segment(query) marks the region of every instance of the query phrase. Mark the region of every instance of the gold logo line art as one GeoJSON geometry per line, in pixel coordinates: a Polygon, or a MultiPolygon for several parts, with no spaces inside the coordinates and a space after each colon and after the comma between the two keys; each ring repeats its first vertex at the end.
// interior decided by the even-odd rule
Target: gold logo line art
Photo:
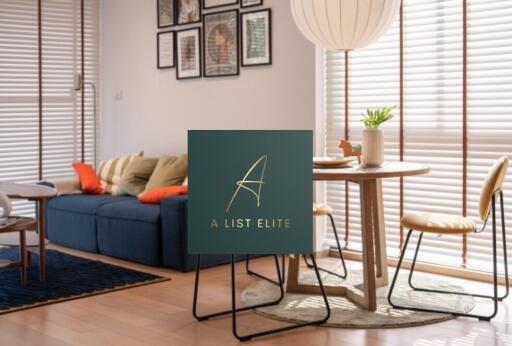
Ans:
{"type": "Polygon", "coordinates": [[[265,183],[264,182],[264,177],[268,156],[264,155],[258,159],[249,169],[243,178],[243,179],[236,182],[237,188],[231,199],[231,200],[226,210],[226,214],[229,211],[232,205],[238,194],[242,188],[248,191],[253,194],[256,198],[257,202],[257,207],[261,206],[260,205],[260,200],[262,187],[265,183]],[[249,176],[263,161],[263,168],[261,173],[260,180],[247,180],[249,176]],[[246,185],[258,185],[257,192],[253,189],[246,185]]]}

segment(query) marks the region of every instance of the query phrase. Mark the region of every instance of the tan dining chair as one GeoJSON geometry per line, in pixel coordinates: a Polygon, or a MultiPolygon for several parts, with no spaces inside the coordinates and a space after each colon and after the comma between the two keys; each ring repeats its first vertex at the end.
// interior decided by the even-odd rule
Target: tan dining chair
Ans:
{"type": "MultiPolygon", "coordinates": [[[[348,273],[342,251],[341,245],[332,213],[333,211],[331,207],[326,204],[313,203],[313,216],[316,217],[327,216],[330,220],[333,231],[337,245],[337,249],[338,253],[343,269],[343,273],[341,274],[318,266],[318,270],[338,277],[344,279],[346,278],[348,273]]],[[[274,284],[279,285],[277,281],[256,272],[250,269],[250,257],[251,256],[247,255],[246,260],[246,270],[247,274],[255,276],[270,282],[274,284]]],[[[281,268],[282,272],[282,276],[284,279],[286,270],[285,265],[285,257],[283,254],[281,268]]],[[[308,261],[307,256],[303,256],[306,266],[310,269],[314,269],[314,265],[308,261]]]]}
{"type": "MultiPolygon", "coordinates": [[[[330,221],[337,246],[338,255],[340,259],[343,269],[343,274],[339,274],[333,271],[318,266],[318,270],[338,277],[344,279],[346,279],[348,273],[347,270],[339,238],[334,219],[332,214],[333,212],[332,208],[328,204],[313,203],[313,216],[318,217],[327,216],[330,221]]],[[[304,260],[306,264],[309,269],[313,269],[315,267],[307,261],[307,256],[304,256],[304,260]]]]}
{"type": "Polygon", "coordinates": [[[504,201],[502,187],[506,176],[509,163],[508,157],[503,156],[495,162],[488,174],[481,190],[479,205],[479,216],[484,225],[478,230],[476,223],[472,220],[463,216],[434,213],[414,213],[406,214],[401,220],[401,226],[409,230],[394,276],[388,295],[388,303],[395,308],[426,312],[443,313],[449,313],[455,315],[476,318],[489,321],[496,316],[498,309],[498,302],[506,298],[509,293],[509,284],[506,239],[504,208],[504,201]],[[493,295],[486,295],[428,289],[414,286],[412,282],[413,275],[422,239],[424,233],[431,233],[445,235],[480,233],[486,229],[489,218],[492,218],[493,274],[493,295]],[[467,313],[461,313],[448,310],[427,309],[410,306],[404,306],[393,303],[392,299],[393,293],[400,269],[413,231],[420,232],[409,275],[408,283],[411,288],[416,291],[430,292],[443,294],[462,295],[491,299],[494,305],[492,315],[479,315],[467,313]],[[506,289],[505,294],[498,296],[497,243],[496,201],[499,196],[500,209],[506,289]]]}

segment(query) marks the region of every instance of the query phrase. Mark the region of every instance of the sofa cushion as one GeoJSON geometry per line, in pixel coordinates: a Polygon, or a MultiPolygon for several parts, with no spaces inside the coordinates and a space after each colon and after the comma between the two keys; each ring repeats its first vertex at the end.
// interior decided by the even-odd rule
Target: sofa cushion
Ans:
{"type": "Polygon", "coordinates": [[[46,224],[47,228],[46,230],[47,238],[52,242],[64,246],[84,251],[94,252],[98,252],[96,212],[101,206],[135,199],[127,196],[114,197],[107,195],[74,195],[72,196],[63,196],[51,199],[47,202],[46,224]]]}
{"type": "Polygon", "coordinates": [[[121,203],[109,204],[98,209],[97,216],[119,219],[153,223],[158,223],[160,218],[160,206],[158,205],[145,204],[141,203],[136,199],[130,199],[121,203]]]}
{"type": "Polygon", "coordinates": [[[82,191],[89,194],[103,194],[104,191],[94,169],[92,165],[79,162],[72,163],[72,166],[76,173],[79,178],[82,191]]]}
{"type": "Polygon", "coordinates": [[[108,204],[99,208],[97,214],[97,231],[99,251],[103,254],[145,264],[154,265],[161,265],[161,234],[160,205],[143,204],[135,200],[131,200],[113,204],[108,204]]]}
{"type": "Polygon", "coordinates": [[[159,187],[178,185],[182,184],[188,174],[188,155],[182,155],[178,157],[162,156],[159,160],[146,186],[145,192],[147,192],[159,187]]]}
{"type": "Polygon", "coordinates": [[[120,185],[120,191],[122,194],[126,194],[134,196],[137,196],[142,193],[145,189],[148,181],[153,172],[158,160],[157,158],[153,158],[135,157],[125,169],[121,178],[120,185]]]}
{"type": "Polygon", "coordinates": [[[115,195],[119,195],[123,194],[119,190],[119,184],[124,170],[133,159],[138,156],[143,156],[143,151],[140,151],[131,155],[121,157],[105,161],[101,161],[98,169],[97,173],[100,179],[102,187],[104,188],[105,193],[115,195]]]}
{"type": "Polygon", "coordinates": [[[52,199],[48,202],[48,208],[64,211],[66,211],[83,214],[95,215],[97,210],[102,206],[107,204],[116,203],[129,200],[135,200],[135,197],[125,196],[97,195],[72,195],[68,196],[63,196],[52,199]]]}
{"type": "Polygon", "coordinates": [[[160,187],[147,192],[145,192],[138,197],[139,201],[142,203],[156,204],[160,204],[162,200],[163,200],[169,197],[183,195],[188,195],[188,186],[176,185],[177,186],[160,187]]]}

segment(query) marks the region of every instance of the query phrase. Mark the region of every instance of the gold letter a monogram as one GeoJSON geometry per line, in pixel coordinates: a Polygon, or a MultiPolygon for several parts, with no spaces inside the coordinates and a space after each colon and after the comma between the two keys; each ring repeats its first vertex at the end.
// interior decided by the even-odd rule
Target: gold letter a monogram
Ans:
{"type": "Polygon", "coordinates": [[[260,205],[260,201],[261,189],[264,182],[263,180],[265,172],[267,160],[267,155],[263,155],[251,166],[242,180],[236,182],[237,187],[238,186],[226,210],[226,214],[230,209],[241,188],[243,188],[254,194],[257,200],[257,207],[261,206],[260,205]],[[263,168],[261,172],[260,180],[247,180],[249,176],[256,168],[263,161],[263,168]],[[252,185],[253,184],[257,185],[257,192],[251,188],[246,185],[252,185]]]}

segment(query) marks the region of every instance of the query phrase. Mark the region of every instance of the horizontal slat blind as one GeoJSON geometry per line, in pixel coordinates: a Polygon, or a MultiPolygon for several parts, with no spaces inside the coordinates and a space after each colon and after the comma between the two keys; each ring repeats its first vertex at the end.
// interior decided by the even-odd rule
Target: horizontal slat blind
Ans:
{"type": "MultiPolygon", "coordinates": [[[[468,88],[468,215],[474,219],[478,219],[478,202],[480,190],[483,180],[493,160],[502,155],[510,155],[512,151],[512,40],[512,2],[507,0],[473,0],[468,2],[468,88]]],[[[485,269],[489,270],[492,250],[491,237],[489,231],[485,233],[468,237],[468,266],[472,268],[485,269]]],[[[507,227],[510,240],[512,232],[512,200],[511,169],[504,188],[507,227]]]]}
{"type": "MultiPolygon", "coordinates": [[[[0,5],[0,181],[35,182],[39,177],[39,164],[42,163],[42,178],[48,179],[72,175],[71,162],[81,160],[81,93],[74,90],[76,76],[81,70],[80,0],[42,0],[42,21],[43,116],[42,121],[42,158],[39,157],[38,64],[38,31],[37,0],[1,0],[0,5]]],[[[99,84],[99,0],[84,0],[84,24],[86,81],[99,84]]],[[[88,87],[85,100],[85,161],[94,163],[97,151],[93,96],[92,91],[88,87]]],[[[15,213],[25,215],[33,215],[33,204],[19,201],[15,206],[15,213]]]]}
{"type": "MultiPolygon", "coordinates": [[[[361,114],[368,108],[399,104],[399,25],[397,21],[386,35],[375,44],[368,48],[349,53],[349,141],[356,143],[361,143],[362,124],[360,120],[361,114]]],[[[340,155],[340,150],[337,146],[344,133],[345,104],[344,95],[345,72],[344,67],[344,52],[328,52],[326,59],[326,105],[328,112],[326,131],[326,146],[328,155],[340,155]]],[[[350,249],[361,249],[361,236],[359,202],[359,187],[355,184],[349,184],[349,227],[350,231],[349,242],[350,249]]],[[[399,192],[397,188],[399,181],[395,179],[384,181],[383,188],[389,198],[386,204],[386,211],[391,211],[386,221],[390,243],[397,240],[398,233],[396,232],[398,223],[399,201],[397,197],[399,192]]],[[[397,116],[385,126],[386,151],[385,155],[387,160],[399,160],[399,123],[398,112],[394,112],[397,116]]],[[[340,182],[328,183],[328,194],[327,202],[339,212],[345,210],[345,182],[340,182]]],[[[339,230],[345,229],[345,216],[336,218],[337,226],[339,230]]],[[[334,241],[333,234],[329,233],[328,239],[334,241]]]]}
{"type": "MultiPolygon", "coordinates": [[[[39,160],[38,93],[38,31],[37,0],[1,0],[0,5],[0,181],[32,182],[37,180],[39,175],[38,164],[39,160]]],[[[33,214],[33,204],[26,202],[14,202],[14,208],[17,213],[27,215],[33,214]]]]}
{"type": "MultiPolygon", "coordinates": [[[[432,171],[427,175],[408,178],[404,179],[404,212],[445,212],[462,215],[462,205],[463,139],[462,135],[463,93],[463,12],[462,1],[458,0],[435,1],[407,0],[404,4],[404,133],[405,139],[404,160],[428,164],[432,171]]],[[[459,264],[462,251],[462,238],[458,236],[445,236],[441,238],[431,234],[425,234],[420,260],[433,261],[455,265],[459,264]]]]}
{"type": "MultiPolygon", "coordinates": [[[[45,179],[67,176],[73,173],[70,163],[81,160],[81,92],[74,90],[76,75],[80,73],[81,61],[81,5],[79,0],[44,0],[42,16],[43,20],[43,133],[43,175],[45,179]]],[[[84,5],[85,72],[86,71],[85,81],[98,83],[99,67],[98,61],[99,51],[98,24],[99,16],[99,0],[85,0],[84,5]]],[[[94,108],[92,91],[90,87],[86,85],[85,102],[85,161],[91,163],[95,162],[95,153],[94,108]]]]}
{"type": "MultiPolygon", "coordinates": [[[[463,214],[463,198],[463,2],[459,0],[431,1],[405,0],[403,11],[403,82],[404,160],[428,164],[433,169],[429,175],[404,178],[404,212],[425,211],[463,214]]],[[[512,13],[512,3],[508,1],[468,0],[467,40],[468,44],[468,104],[467,113],[468,121],[467,204],[468,216],[477,221],[477,205],[483,180],[492,162],[500,156],[509,154],[512,148],[512,119],[509,114],[512,104],[512,25],[508,19],[512,13]]],[[[345,73],[344,52],[325,51],[325,146],[327,155],[339,154],[337,143],[344,133],[345,79],[348,75],[349,134],[351,142],[361,143],[360,115],[365,109],[400,104],[400,24],[398,19],[392,29],[376,43],[367,48],[349,53],[349,74],[345,73]]],[[[461,236],[439,237],[425,235],[421,261],[457,266],[461,264],[462,240],[461,236]]],[[[399,244],[400,189],[398,180],[384,181],[384,204],[389,255],[397,255],[399,244]]],[[[468,236],[468,268],[490,270],[490,232],[468,236]]],[[[350,187],[349,249],[360,249],[359,193],[356,185],[350,187]]],[[[334,208],[339,230],[345,228],[344,183],[328,183],[327,188],[327,202],[334,208]]],[[[384,125],[386,160],[399,160],[399,109],[394,120],[384,125]]],[[[512,208],[507,208],[508,220],[512,218],[512,208]]],[[[334,245],[331,233],[327,240],[334,245]]],[[[505,189],[510,186],[508,177],[505,189]]]]}

